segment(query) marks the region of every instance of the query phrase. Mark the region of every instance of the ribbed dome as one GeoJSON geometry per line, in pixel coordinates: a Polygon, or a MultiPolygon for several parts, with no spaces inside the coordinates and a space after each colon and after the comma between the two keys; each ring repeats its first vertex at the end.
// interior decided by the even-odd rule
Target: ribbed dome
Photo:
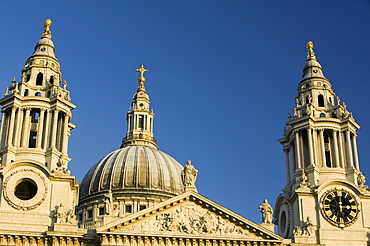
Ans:
{"type": "Polygon", "coordinates": [[[149,194],[170,197],[180,194],[184,192],[184,187],[181,178],[181,172],[183,168],[175,159],[159,150],[153,148],[142,146],[128,146],[112,152],[107,155],[98,162],[88,171],[81,184],[81,199],[88,196],[98,193],[104,193],[110,190],[117,197],[118,194],[134,194],[137,196],[144,196],[149,194]]]}

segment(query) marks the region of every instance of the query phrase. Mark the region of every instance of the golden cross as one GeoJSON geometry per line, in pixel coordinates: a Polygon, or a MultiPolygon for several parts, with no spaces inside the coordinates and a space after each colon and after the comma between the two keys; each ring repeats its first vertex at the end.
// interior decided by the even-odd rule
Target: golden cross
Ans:
{"type": "Polygon", "coordinates": [[[140,72],[140,77],[144,77],[144,72],[148,72],[148,70],[144,68],[144,65],[140,65],[140,68],[135,70],[138,72],[140,72]]]}

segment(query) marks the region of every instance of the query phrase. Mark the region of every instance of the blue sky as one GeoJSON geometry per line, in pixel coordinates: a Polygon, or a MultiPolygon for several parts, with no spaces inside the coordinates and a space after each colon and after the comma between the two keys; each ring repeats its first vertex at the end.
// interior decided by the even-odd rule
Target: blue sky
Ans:
{"type": "Polygon", "coordinates": [[[43,30],[43,22],[47,17],[53,20],[52,34],[63,75],[77,108],[73,112],[72,122],[77,125],[70,139],[69,154],[72,159],[69,167],[80,181],[91,166],[106,154],[118,148],[126,130],[126,113],[137,87],[138,73],[134,71],[143,63],[148,69],[146,86],[155,114],[155,135],[161,150],[171,155],[184,165],[189,158],[199,171],[197,186],[201,194],[257,223],[262,222],[258,207],[266,197],[273,206],[276,198],[285,184],[284,154],[277,139],[281,138],[287,117],[287,113],[291,113],[306,57],[306,41],[313,40],[315,53],[334,89],[362,127],[359,131],[358,144],[361,168],[365,175],[370,175],[370,116],[367,109],[370,89],[370,1],[361,0],[311,1],[251,1],[243,0],[221,1],[217,0],[177,1],[83,1],[10,1],[0,0],[0,89],[5,90],[11,83],[12,76],[20,80],[20,73],[25,61],[30,55],[43,30]]]}

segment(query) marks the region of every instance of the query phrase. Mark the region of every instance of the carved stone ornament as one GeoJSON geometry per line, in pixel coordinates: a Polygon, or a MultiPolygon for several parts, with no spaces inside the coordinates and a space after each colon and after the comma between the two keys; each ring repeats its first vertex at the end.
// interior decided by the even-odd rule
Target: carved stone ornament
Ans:
{"type": "Polygon", "coordinates": [[[301,181],[298,186],[298,188],[305,188],[310,186],[310,183],[306,181],[308,180],[308,179],[306,174],[304,170],[305,169],[301,169],[301,178],[300,176],[301,181]]]}
{"type": "Polygon", "coordinates": [[[307,217],[307,219],[303,224],[302,226],[297,226],[297,224],[294,228],[293,233],[295,236],[311,236],[313,235],[313,231],[315,227],[312,222],[310,218],[311,217],[307,217]]]}
{"type": "Polygon", "coordinates": [[[5,199],[9,205],[16,209],[21,210],[30,210],[34,209],[40,205],[46,198],[48,191],[48,187],[42,173],[38,172],[38,171],[31,168],[20,168],[13,171],[5,180],[3,186],[3,194],[5,199]],[[23,180],[28,180],[33,183],[37,186],[37,192],[35,196],[30,199],[26,200],[22,200],[18,198],[15,194],[15,187],[23,180]]]}
{"type": "Polygon", "coordinates": [[[77,222],[75,216],[74,209],[70,209],[66,208],[62,203],[58,206],[57,206],[55,211],[56,223],[65,224],[73,224],[77,222]]]}
{"type": "Polygon", "coordinates": [[[205,235],[231,236],[240,238],[253,237],[253,235],[246,230],[219,215],[213,213],[199,206],[192,203],[185,203],[148,218],[147,218],[141,222],[136,222],[131,225],[124,228],[120,231],[139,232],[148,232],[162,234],[172,234],[205,235]]]}
{"type": "Polygon", "coordinates": [[[62,153],[59,157],[57,164],[57,167],[51,171],[53,174],[60,175],[69,175],[70,173],[70,172],[66,167],[66,160],[64,160],[63,155],[62,153]]]}

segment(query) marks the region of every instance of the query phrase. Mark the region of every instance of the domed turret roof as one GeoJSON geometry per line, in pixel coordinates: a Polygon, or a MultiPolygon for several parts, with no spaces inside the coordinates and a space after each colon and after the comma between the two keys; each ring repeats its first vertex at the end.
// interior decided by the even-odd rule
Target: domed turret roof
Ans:
{"type": "Polygon", "coordinates": [[[112,152],[104,157],[91,168],[84,178],[81,184],[81,198],[95,193],[104,192],[111,189],[113,193],[148,193],[172,196],[184,193],[184,187],[181,180],[181,174],[183,167],[173,158],[167,154],[159,150],[153,148],[142,146],[128,146],[112,152]]]}

